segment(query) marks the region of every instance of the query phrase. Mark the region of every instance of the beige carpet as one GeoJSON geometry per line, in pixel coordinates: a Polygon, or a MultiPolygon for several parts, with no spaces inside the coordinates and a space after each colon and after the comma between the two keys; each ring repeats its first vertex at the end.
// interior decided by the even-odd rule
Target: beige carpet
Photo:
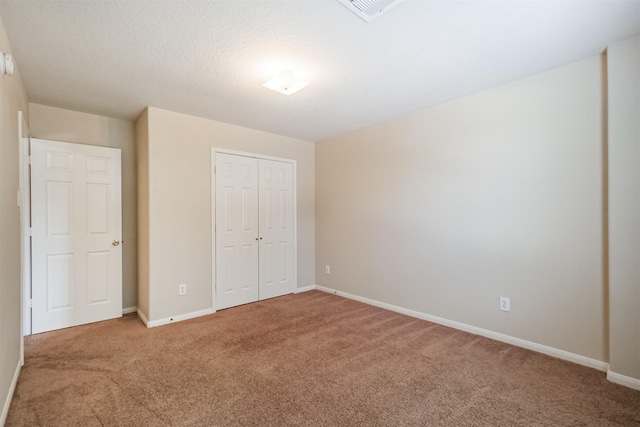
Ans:
{"type": "Polygon", "coordinates": [[[412,426],[640,426],[640,393],[608,382],[601,372],[508,345],[313,290],[226,310],[209,316],[147,330],[134,314],[115,320],[32,336],[26,340],[26,359],[8,417],[7,426],[412,426]]]}

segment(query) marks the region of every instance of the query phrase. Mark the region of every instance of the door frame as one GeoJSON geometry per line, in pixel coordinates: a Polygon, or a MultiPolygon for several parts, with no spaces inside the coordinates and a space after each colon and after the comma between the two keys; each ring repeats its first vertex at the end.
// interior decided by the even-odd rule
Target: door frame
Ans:
{"type": "Polygon", "coordinates": [[[255,158],[259,160],[269,160],[283,162],[292,164],[293,170],[293,201],[294,255],[294,276],[293,280],[295,284],[294,293],[298,283],[298,274],[297,229],[297,161],[293,159],[277,157],[223,148],[211,147],[211,227],[212,249],[212,300],[211,300],[213,312],[217,311],[216,304],[216,206],[216,176],[215,169],[217,153],[234,155],[255,158]]]}
{"type": "MultiPolygon", "coordinates": [[[[22,304],[21,317],[21,329],[22,337],[32,333],[31,320],[31,231],[30,158],[30,134],[29,127],[23,112],[19,110],[18,115],[19,166],[19,183],[18,204],[20,211],[21,253],[21,300],[22,304]]],[[[24,338],[21,338],[21,361],[24,362],[24,338]]]]}

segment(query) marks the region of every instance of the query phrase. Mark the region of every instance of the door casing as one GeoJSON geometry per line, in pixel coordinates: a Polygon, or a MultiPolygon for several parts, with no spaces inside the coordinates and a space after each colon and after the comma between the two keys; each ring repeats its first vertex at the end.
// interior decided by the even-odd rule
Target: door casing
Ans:
{"type": "MultiPolygon", "coordinates": [[[[30,151],[29,132],[29,128],[25,118],[23,112],[19,111],[18,117],[19,141],[19,182],[18,205],[20,209],[21,239],[21,295],[22,307],[21,320],[22,326],[21,330],[23,336],[31,334],[31,226],[31,215],[30,176],[30,166],[29,157],[30,151]]],[[[23,360],[24,351],[23,350],[24,341],[22,338],[21,343],[21,359],[23,360]]]]}

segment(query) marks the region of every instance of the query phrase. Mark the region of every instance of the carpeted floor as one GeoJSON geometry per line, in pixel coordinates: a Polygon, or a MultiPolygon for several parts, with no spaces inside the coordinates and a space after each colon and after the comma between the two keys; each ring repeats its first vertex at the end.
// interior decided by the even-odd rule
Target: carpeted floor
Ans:
{"type": "Polygon", "coordinates": [[[7,426],[488,426],[640,426],[640,392],[607,382],[604,373],[516,347],[419,320],[318,291],[311,291],[238,307],[204,317],[147,330],[134,314],[119,319],[27,337],[26,359],[8,417],[7,426]]]}

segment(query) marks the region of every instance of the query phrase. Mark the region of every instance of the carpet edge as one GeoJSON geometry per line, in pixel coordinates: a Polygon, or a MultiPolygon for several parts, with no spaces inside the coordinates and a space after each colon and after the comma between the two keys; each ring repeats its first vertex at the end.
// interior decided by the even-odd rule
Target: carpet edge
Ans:
{"type": "Polygon", "coordinates": [[[136,309],[136,313],[138,317],[147,328],[149,327],[148,324],[148,320],[147,318],[141,310],[142,309],[138,308],[136,309]]]}
{"type": "Polygon", "coordinates": [[[0,419],[0,426],[4,426],[7,419],[8,414],[9,410],[17,384],[22,365],[23,365],[22,360],[19,360],[17,364],[11,384],[9,388],[7,396],[5,400],[4,405],[0,419]]]}
{"type": "Polygon", "coordinates": [[[178,315],[170,317],[153,320],[149,320],[145,318],[143,321],[148,328],[155,327],[186,320],[215,313],[217,310],[210,308],[202,310],[178,315]]]}
{"type": "Polygon", "coordinates": [[[304,286],[306,287],[296,288],[293,293],[293,294],[297,294],[310,291],[312,290],[316,290],[317,289],[317,285],[313,284],[315,285],[304,286]]]}
{"type": "Polygon", "coordinates": [[[132,313],[136,313],[138,310],[139,309],[135,306],[131,306],[133,307],[126,307],[122,309],[122,314],[124,315],[132,313]]]}
{"type": "Polygon", "coordinates": [[[609,368],[609,363],[563,350],[511,336],[463,323],[427,314],[386,303],[318,285],[316,285],[316,289],[322,291],[358,301],[374,306],[453,328],[459,330],[530,350],[595,369],[604,372],[608,372],[609,368]]]}

